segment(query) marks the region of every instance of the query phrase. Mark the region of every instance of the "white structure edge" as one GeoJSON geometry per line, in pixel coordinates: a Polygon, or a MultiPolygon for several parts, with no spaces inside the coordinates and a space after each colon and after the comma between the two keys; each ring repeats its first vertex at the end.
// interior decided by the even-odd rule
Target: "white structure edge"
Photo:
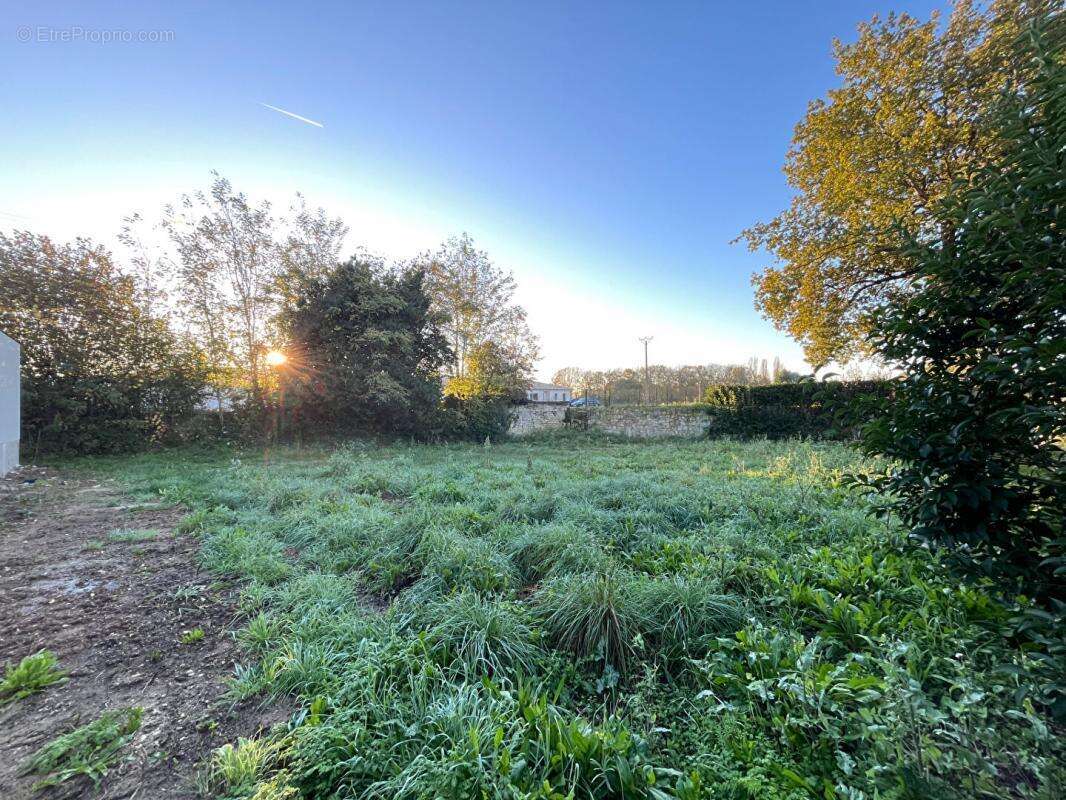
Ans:
{"type": "Polygon", "coordinates": [[[0,477],[19,465],[20,409],[20,345],[4,334],[0,332],[0,477]]]}

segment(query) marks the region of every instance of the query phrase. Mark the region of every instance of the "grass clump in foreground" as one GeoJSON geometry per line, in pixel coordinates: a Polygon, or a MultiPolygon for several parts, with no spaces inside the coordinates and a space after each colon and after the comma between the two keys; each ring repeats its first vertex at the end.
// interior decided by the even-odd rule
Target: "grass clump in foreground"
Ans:
{"type": "Polygon", "coordinates": [[[140,727],[142,709],[135,707],[104,712],[96,720],[58,737],[40,748],[20,769],[21,774],[44,776],[33,787],[37,789],[55,786],[80,776],[88,777],[97,787],[120,752],[140,727]]]}
{"type": "Polygon", "coordinates": [[[44,690],[50,686],[66,681],[65,673],[59,668],[56,656],[50,650],[43,650],[35,654],[25,657],[16,665],[8,665],[0,685],[0,707],[44,690]]]}
{"type": "Polygon", "coordinates": [[[1053,798],[1065,777],[1063,730],[1039,702],[1039,689],[1062,668],[1010,642],[1003,632],[1024,601],[995,598],[983,584],[959,585],[928,552],[906,549],[901,531],[870,516],[866,500],[844,487],[843,474],[865,467],[853,450],[838,444],[705,442],[641,444],[562,436],[493,446],[399,446],[274,453],[268,465],[249,455],[145,456],[97,463],[144,494],[191,507],[182,528],[201,537],[206,567],[244,580],[240,640],[247,654],[230,687],[234,699],[291,693],[302,706],[288,725],[263,738],[218,751],[207,773],[212,792],[230,797],[289,798],[627,798],[731,800],[1053,798]]]}

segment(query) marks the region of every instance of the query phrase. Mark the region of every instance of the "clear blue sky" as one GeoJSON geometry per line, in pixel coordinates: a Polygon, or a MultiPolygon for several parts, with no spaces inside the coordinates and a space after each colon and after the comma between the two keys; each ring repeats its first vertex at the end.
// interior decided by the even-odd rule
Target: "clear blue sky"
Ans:
{"type": "Polygon", "coordinates": [[[230,3],[7,3],[0,32],[0,96],[6,114],[0,134],[0,229],[26,227],[63,237],[81,233],[112,242],[122,215],[138,209],[153,217],[164,202],[206,184],[216,168],[243,190],[284,203],[296,190],[345,218],[353,228],[348,241],[394,257],[407,257],[465,229],[517,278],[534,327],[544,340],[543,377],[563,366],[622,366],[639,361],[638,335],[653,334],[652,360],[675,364],[780,356],[794,368],[802,365],[799,349],[754,312],[749,276],[767,260],[729,242],[749,223],[773,216],[790,198],[781,170],[792,129],[809,102],[835,84],[830,41],[853,38],[857,22],[895,9],[925,18],[939,3],[899,0],[742,3],[456,2],[230,3]],[[169,31],[166,42],[88,41],[89,31],[169,31]],[[260,106],[264,102],[323,123],[319,129],[260,106]],[[46,41],[78,26],[82,41],[46,41]]]}

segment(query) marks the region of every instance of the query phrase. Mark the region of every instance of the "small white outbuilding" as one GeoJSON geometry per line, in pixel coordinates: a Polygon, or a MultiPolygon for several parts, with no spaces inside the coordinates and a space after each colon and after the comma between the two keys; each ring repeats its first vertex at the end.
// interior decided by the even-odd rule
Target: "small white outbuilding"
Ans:
{"type": "Polygon", "coordinates": [[[19,462],[20,410],[20,345],[0,331],[0,477],[15,468],[19,462]]]}
{"type": "Polygon", "coordinates": [[[570,387],[562,386],[548,383],[536,382],[532,382],[527,389],[526,394],[528,401],[536,403],[551,403],[570,402],[572,395],[570,387]]]}

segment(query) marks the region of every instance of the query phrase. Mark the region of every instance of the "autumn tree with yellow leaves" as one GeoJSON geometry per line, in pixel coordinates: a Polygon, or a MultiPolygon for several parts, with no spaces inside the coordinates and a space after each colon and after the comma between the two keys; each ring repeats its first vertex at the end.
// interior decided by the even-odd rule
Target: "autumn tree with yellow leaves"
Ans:
{"type": "Polygon", "coordinates": [[[903,13],[863,23],[855,43],[833,42],[841,85],[813,103],[797,126],[784,170],[796,194],[789,207],[770,221],[754,225],[740,235],[752,250],[766,250],[777,262],[754,276],[756,308],[803,346],[808,361],[817,367],[860,354],[870,312],[909,287],[910,266],[894,244],[892,229],[897,225],[935,237],[951,222],[937,218],[936,207],[954,184],[967,181],[995,155],[997,135],[988,118],[998,98],[1025,76],[1013,57],[1013,42],[1031,19],[1057,3],[1041,1],[996,0],[986,7],[958,0],[946,22],[935,15],[925,23],[903,13]]]}

